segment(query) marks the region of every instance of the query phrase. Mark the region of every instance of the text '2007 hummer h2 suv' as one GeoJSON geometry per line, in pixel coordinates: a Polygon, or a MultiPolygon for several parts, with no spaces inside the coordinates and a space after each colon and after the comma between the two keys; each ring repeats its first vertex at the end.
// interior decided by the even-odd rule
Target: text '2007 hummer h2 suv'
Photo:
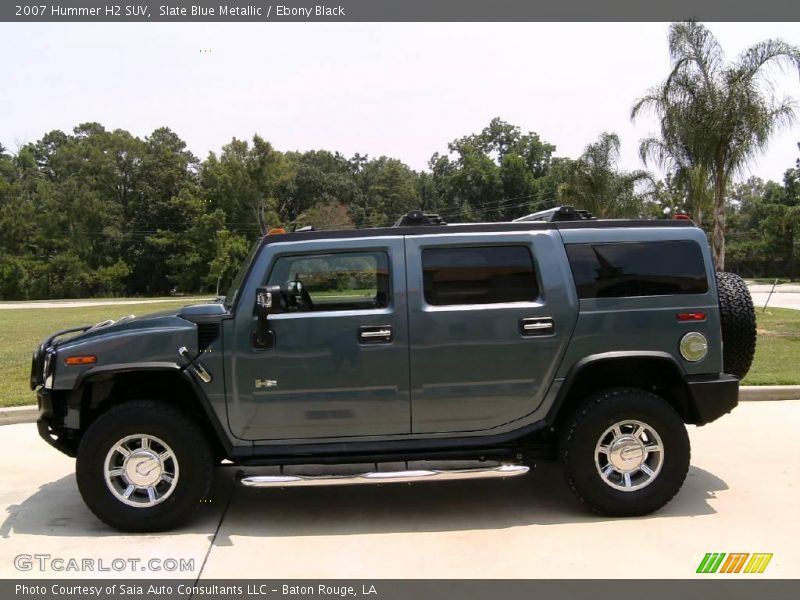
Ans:
{"type": "Polygon", "coordinates": [[[751,364],[755,344],[755,316],[748,290],[736,275],[714,272],[705,234],[690,222],[593,220],[585,213],[564,207],[512,223],[445,225],[414,211],[393,227],[367,230],[298,232],[265,236],[253,249],[224,301],[184,307],[176,313],[161,313],[72,329],[49,337],[34,353],[30,386],[38,391],[40,435],[61,451],[76,458],[77,485],[87,505],[101,520],[123,531],[151,531],[177,526],[208,495],[215,466],[226,460],[240,466],[241,485],[267,487],[501,477],[523,475],[533,459],[560,457],[570,487],[590,508],[608,515],[640,515],[659,509],[677,493],[687,473],[691,453],[685,424],[705,425],[735,408],[739,381],[751,364]],[[259,476],[258,466],[281,467],[259,476]]]}

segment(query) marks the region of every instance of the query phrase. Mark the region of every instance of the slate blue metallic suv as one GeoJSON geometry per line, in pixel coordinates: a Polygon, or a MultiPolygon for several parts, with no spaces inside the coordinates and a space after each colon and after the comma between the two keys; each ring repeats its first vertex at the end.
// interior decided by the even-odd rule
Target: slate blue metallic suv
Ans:
{"type": "Polygon", "coordinates": [[[40,434],[47,442],[76,460],[77,484],[87,505],[104,522],[123,531],[154,531],[178,526],[208,494],[216,466],[229,462],[239,466],[238,483],[255,488],[520,476],[538,459],[560,458],[570,488],[592,509],[608,515],[640,515],[659,509],[678,492],[687,473],[691,454],[685,424],[705,425],[735,408],[739,382],[751,365],[756,339],[752,301],[740,277],[714,271],[705,234],[689,221],[598,220],[564,206],[509,223],[446,225],[432,215],[410,212],[395,227],[346,231],[309,231],[267,235],[254,246],[225,299],[168,312],[74,328],[48,337],[34,353],[30,386],[38,392],[40,434]]]}

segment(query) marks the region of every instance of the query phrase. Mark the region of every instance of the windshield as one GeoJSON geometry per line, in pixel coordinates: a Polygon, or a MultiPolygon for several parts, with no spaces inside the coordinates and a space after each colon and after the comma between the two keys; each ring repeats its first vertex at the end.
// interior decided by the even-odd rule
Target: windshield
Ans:
{"type": "Polygon", "coordinates": [[[231,285],[224,300],[224,305],[228,310],[232,309],[237,300],[240,288],[258,249],[260,245],[260,240],[257,240],[253,245],[231,285]]]}

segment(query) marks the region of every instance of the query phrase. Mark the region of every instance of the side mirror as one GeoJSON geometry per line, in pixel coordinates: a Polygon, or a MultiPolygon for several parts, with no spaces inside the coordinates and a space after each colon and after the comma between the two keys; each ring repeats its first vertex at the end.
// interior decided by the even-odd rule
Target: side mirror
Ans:
{"type": "Polygon", "coordinates": [[[256,309],[259,316],[262,314],[267,315],[270,313],[273,306],[273,293],[266,287],[258,287],[256,293],[256,309]]]}
{"type": "Polygon", "coordinates": [[[284,312],[285,306],[284,307],[283,293],[280,286],[268,286],[256,288],[256,313],[260,318],[262,314],[265,318],[269,314],[284,312]]]}
{"type": "Polygon", "coordinates": [[[274,343],[274,333],[270,330],[267,315],[282,312],[284,307],[283,296],[280,286],[269,286],[267,287],[259,287],[256,291],[256,303],[255,310],[258,321],[257,329],[253,339],[254,345],[259,348],[270,348],[274,343]]]}

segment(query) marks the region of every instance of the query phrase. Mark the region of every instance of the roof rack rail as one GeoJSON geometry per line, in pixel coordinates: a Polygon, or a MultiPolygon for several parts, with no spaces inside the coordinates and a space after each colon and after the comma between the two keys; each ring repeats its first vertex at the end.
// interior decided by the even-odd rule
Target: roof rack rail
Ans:
{"type": "Polygon", "coordinates": [[[565,205],[530,214],[513,220],[513,222],[520,222],[541,221],[545,222],[568,221],[597,220],[589,211],[577,209],[569,205],[565,205]]]}
{"type": "Polygon", "coordinates": [[[447,225],[446,221],[438,214],[430,213],[424,213],[419,210],[412,210],[401,217],[394,223],[394,227],[416,226],[437,225],[447,225]]]}

